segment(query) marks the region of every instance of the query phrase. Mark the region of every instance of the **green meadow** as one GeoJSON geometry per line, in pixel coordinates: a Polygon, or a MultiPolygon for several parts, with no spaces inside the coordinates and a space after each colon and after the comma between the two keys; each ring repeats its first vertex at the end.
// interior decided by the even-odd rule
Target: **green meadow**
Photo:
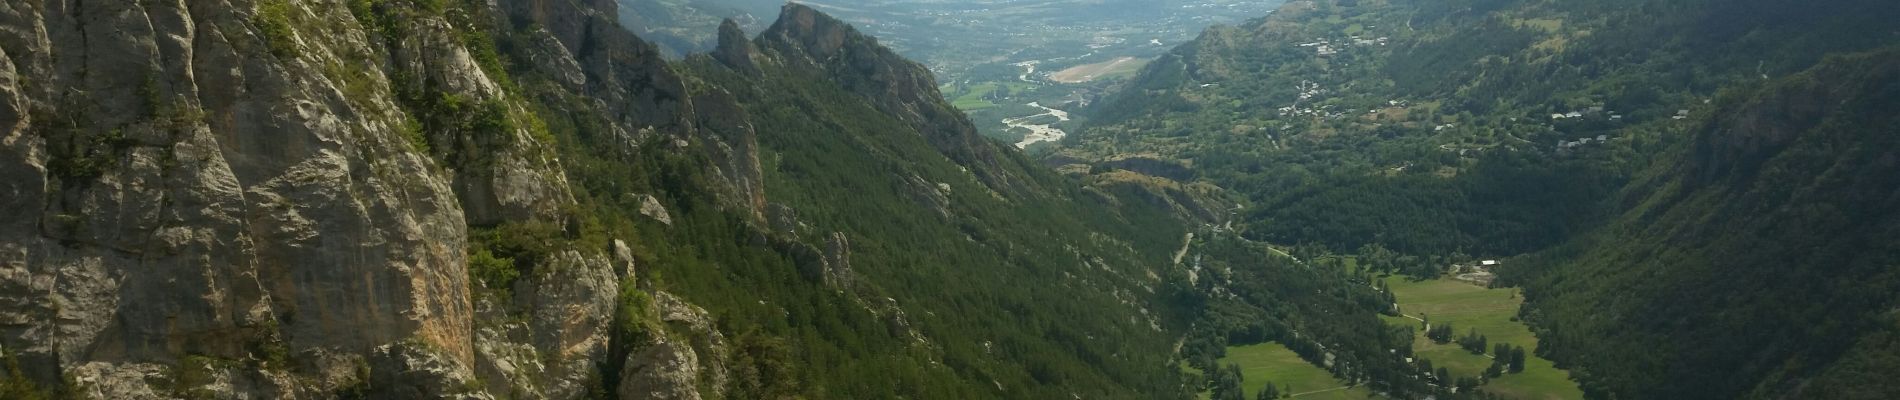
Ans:
{"type": "Polygon", "coordinates": [[[1532,356],[1527,358],[1524,372],[1507,373],[1481,387],[1484,391],[1509,398],[1526,399],[1579,399],[1584,396],[1575,383],[1569,380],[1567,372],[1556,368],[1551,361],[1534,356],[1537,339],[1527,326],[1514,318],[1523,299],[1511,288],[1491,289],[1459,281],[1447,279],[1412,281],[1407,277],[1395,275],[1384,279],[1396,296],[1402,313],[1408,317],[1382,317],[1390,324],[1417,327],[1414,351],[1417,356],[1430,359],[1436,367],[1444,367],[1454,376],[1479,376],[1491,363],[1492,359],[1465,351],[1455,343],[1437,344],[1424,337],[1422,322],[1411,317],[1425,318],[1435,324],[1451,323],[1455,335],[1462,336],[1474,329],[1494,345],[1501,342],[1524,347],[1532,356]]]}
{"type": "MultiPolygon", "coordinates": [[[[1335,378],[1326,370],[1306,362],[1285,346],[1278,343],[1265,343],[1252,345],[1228,347],[1226,357],[1219,359],[1220,365],[1235,364],[1241,366],[1243,381],[1242,386],[1250,400],[1269,383],[1288,389],[1300,399],[1365,399],[1371,397],[1371,393],[1364,387],[1347,387],[1346,383],[1335,378]]],[[[1203,392],[1200,397],[1204,399],[1210,394],[1203,392]]]]}

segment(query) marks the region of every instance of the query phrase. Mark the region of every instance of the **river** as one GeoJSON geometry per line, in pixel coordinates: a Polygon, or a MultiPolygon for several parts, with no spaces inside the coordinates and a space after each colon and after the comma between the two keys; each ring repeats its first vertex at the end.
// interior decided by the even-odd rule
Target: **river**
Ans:
{"type": "Polygon", "coordinates": [[[1028,124],[1026,121],[1047,115],[1056,117],[1059,122],[1069,121],[1070,117],[1068,112],[1043,106],[1036,102],[1031,102],[1029,106],[1039,108],[1045,111],[1043,113],[1027,116],[1002,119],[1002,122],[1011,129],[1022,128],[1030,130],[1016,146],[1020,149],[1039,142],[1051,142],[1060,140],[1066,136],[1066,131],[1053,127],[1048,124],[1028,124]]]}

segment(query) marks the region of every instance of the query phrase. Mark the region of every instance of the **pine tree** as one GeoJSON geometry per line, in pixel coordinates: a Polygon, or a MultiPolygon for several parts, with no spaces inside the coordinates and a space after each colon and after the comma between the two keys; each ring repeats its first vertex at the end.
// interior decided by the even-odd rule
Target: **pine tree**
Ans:
{"type": "Polygon", "coordinates": [[[1523,371],[1525,363],[1526,357],[1523,347],[1519,346],[1513,348],[1510,355],[1509,371],[1512,373],[1518,373],[1523,371]]]}
{"type": "Polygon", "coordinates": [[[1243,379],[1239,366],[1235,364],[1229,364],[1224,368],[1219,368],[1215,374],[1210,398],[1216,400],[1247,400],[1241,386],[1243,379]]]}
{"type": "Polygon", "coordinates": [[[1268,382],[1257,395],[1257,400],[1269,400],[1281,398],[1281,394],[1276,386],[1270,382],[1268,382]]]}

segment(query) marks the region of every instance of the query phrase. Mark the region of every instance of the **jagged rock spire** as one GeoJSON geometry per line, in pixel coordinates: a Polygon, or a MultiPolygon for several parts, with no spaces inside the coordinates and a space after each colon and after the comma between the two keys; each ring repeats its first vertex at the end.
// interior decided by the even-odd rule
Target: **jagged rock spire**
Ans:
{"type": "Polygon", "coordinates": [[[729,67],[748,74],[756,75],[760,72],[755,59],[759,51],[750,39],[734,20],[729,18],[722,21],[718,29],[718,45],[712,55],[716,60],[729,67]]]}
{"type": "Polygon", "coordinates": [[[948,104],[938,90],[936,78],[927,67],[904,58],[878,43],[876,39],[860,33],[846,23],[802,4],[788,3],[783,6],[778,20],[760,36],[757,45],[761,53],[780,63],[815,68],[846,89],[865,98],[880,110],[909,124],[941,153],[972,169],[994,189],[1007,192],[1014,178],[999,164],[998,145],[979,135],[965,115],[948,104]]]}

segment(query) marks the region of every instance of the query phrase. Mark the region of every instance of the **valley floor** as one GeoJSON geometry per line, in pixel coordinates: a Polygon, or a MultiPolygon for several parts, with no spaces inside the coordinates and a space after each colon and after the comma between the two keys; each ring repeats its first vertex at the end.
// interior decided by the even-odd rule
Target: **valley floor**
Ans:
{"type": "MultiPolygon", "coordinates": [[[[1453,376],[1475,376],[1480,374],[1493,362],[1488,356],[1469,353],[1455,343],[1437,344],[1423,336],[1422,319],[1435,324],[1450,323],[1456,335],[1463,335],[1474,329],[1493,344],[1504,343],[1523,347],[1534,354],[1538,341],[1527,325],[1513,318],[1524,300],[1511,288],[1491,289],[1464,282],[1448,279],[1413,281],[1408,277],[1395,275],[1384,278],[1397,298],[1403,317],[1381,316],[1390,324],[1418,327],[1413,351],[1417,356],[1432,360],[1434,365],[1448,369],[1453,376]]],[[[1507,373],[1481,387],[1484,391],[1510,398],[1523,399],[1582,399],[1582,392],[1564,370],[1557,369],[1551,361],[1533,355],[1527,359],[1524,371],[1515,374],[1507,373]]]]}
{"type": "MultiPolygon", "coordinates": [[[[1220,365],[1235,364],[1241,367],[1243,380],[1242,386],[1248,398],[1253,398],[1266,384],[1271,383],[1293,393],[1292,398],[1317,400],[1334,399],[1361,399],[1372,398],[1373,394],[1363,386],[1349,386],[1344,382],[1332,376],[1329,372],[1306,361],[1280,343],[1263,343],[1227,348],[1227,356],[1219,360],[1220,365]]],[[[1203,392],[1199,397],[1205,399],[1209,397],[1209,393],[1203,392]]]]}

